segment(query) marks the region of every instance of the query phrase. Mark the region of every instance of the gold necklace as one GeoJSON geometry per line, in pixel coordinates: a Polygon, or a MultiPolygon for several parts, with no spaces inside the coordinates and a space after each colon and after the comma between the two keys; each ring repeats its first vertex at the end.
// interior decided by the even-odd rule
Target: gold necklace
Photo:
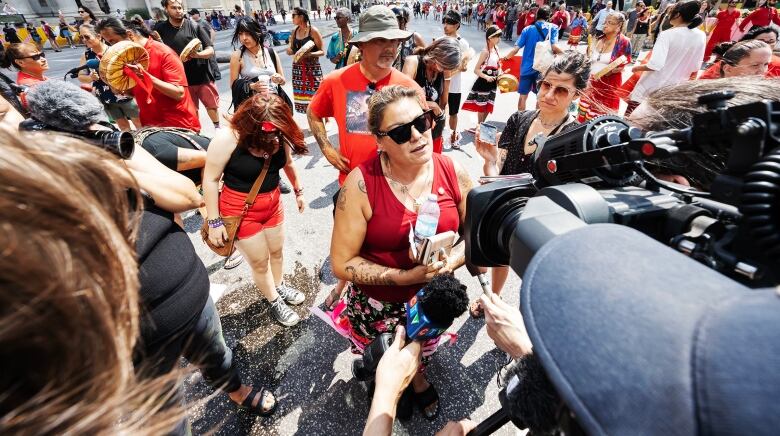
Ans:
{"type": "Polygon", "coordinates": [[[409,184],[413,186],[417,179],[407,184],[403,184],[392,176],[392,172],[389,161],[389,158],[385,157],[383,160],[387,169],[385,176],[387,178],[393,183],[390,184],[392,188],[394,183],[400,185],[400,189],[405,198],[411,199],[416,209],[419,208],[423,202],[420,198],[424,196],[425,192],[425,188],[430,178],[431,171],[426,167],[426,176],[423,185],[422,191],[417,196],[411,195],[411,190],[409,184]]]}

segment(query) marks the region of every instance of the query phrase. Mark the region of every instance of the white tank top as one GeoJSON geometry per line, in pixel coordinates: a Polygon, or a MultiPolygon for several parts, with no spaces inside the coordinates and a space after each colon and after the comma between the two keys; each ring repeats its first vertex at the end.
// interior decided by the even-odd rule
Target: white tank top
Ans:
{"type": "MultiPolygon", "coordinates": [[[[270,55],[267,51],[267,48],[263,47],[262,50],[263,61],[265,68],[257,65],[255,56],[248,50],[244,50],[242,57],[240,75],[242,78],[253,79],[262,75],[266,75],[270,76],[277,73],[276,68],[270,57],[270,55]]],[[[258,56],[262,53],[258,52],[258,56]]]]}

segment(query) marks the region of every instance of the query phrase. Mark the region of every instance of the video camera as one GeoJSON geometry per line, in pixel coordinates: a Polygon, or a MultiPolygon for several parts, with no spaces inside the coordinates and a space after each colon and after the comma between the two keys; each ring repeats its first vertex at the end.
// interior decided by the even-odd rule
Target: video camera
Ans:
{"type": "MultiPolygon", "coordinates": [[[[735,94],[726,91],[704,95],[698,99],[708,110],[694,116],[690,128],[645,133],[614,116],[603,116],[538,143],[533,170],[534,180],[526,182],[499,181],[477,187],[469,193],[465,226],[466,256],[469,261],[483,267],[508,265],[522,277],[532,258],[544,245],[557,237],[592,224],[610,223],[630,227],[686,255],[719,273],[752,288],[780,285],[780,102],[763,101],[727,108],[725,103],[735,94]],[[644,165],[649,162],[659,162],[681,156],[698,154],[717,164],[709,168],[714,176],[707,193],[659,180],[644,165]]],[[[506,403],[508,397],[517,397],[523,387],[509,385],[500,394],[502,408],[477,427],[470,435],[490,434],[511,420],[517,424],[529,421],[506,403]]],[[[566,434],[582,434],[576,422],[560,423],[566,434]]],[[[580,255],[577,261],[587,266],[589,259],[580,255]]],[[[616,242],[614,250],[619,253],[622,247],[616,242]]],[[[732,281],[723,278],[724,288],[732,281]]],[[[649,266],[641,266],[646,276],[649,266]]],[[[635,259],[642,253],[630,253],[635,259]]]]}
{"type": "Polygon", "coordinates": [[[468,195],[465,237],[467,259],[479,266],[510,265],[521,276],[534,253],[551,238],[581,226],[597,223],[615,223],[631,227],[750,287],[780,284],[780,102],[764,101],[726,108],[726,101],[735,94],[724,91],[701,96],[698,100],[709,109],[694,116],[692,126],[684,129],[643,133],[617,116],[604,116],[542,141],[535,154],[534,181],[523,184],[499,181],[474,188],[468,195]],[[717,173],[708,192],[700,192],[659,180],[645,167],[644,162],[669,159],[684,154],[705,155],[722,164],[712,170],[717,173]]]}
{"type": "Polygon", "coordinates": [[[110,123],[98,123],[112,130],[86,130],[74,132],[56,128],[43,122],[30,118],[20,123],[18,128],[22,131],[35,132],[57,132],[81,139],[88,143],[96,146],[112,153],[122,159],[128,159],[133,156],[135,149],[135,140],[133,136],[130,132],[116,130],[110,123]]]}

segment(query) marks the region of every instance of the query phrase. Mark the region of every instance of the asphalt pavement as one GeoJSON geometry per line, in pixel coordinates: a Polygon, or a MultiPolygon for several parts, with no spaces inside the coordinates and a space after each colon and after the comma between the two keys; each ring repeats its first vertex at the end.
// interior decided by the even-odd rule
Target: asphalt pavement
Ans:
{"type": "MultiPolygon", "coordinates": [[[[304,115],[296,114],[296,120],[304,131],[309,153],[295,160],[304,187],[307,207],[303,214],[298,214],[292,195],[284,195],[286,241],[284,250],[285,280],[307,294],[306,302],[294,310],[304,319],[298,326],[285,329],[273,321],[269,313],[269,305],[254,286],[247,263],[229,271],[222,269],[223,262],[202,243],[199,236],[200,216],[192,214],[185,217],[185,227],[209,272],[212,289],[221,317],[226,342],[232,348],[244,382],[273,389],[280,405],[272,418],[261,418],[238,410],[223,393],[213,394],[196,371],[185,381],[193,434],[243,435],[293,435],[356,435],[361,433],[370,404],[365,386],[352,378],[351,365],[355,357],[349,351],[348,342],[310,312],[308,307],[321,305],[336,281],[329,268],[329,243],[332,230],[332,196],[337,188],[337,172],[323,157],[310,132],[304,115]]],[[[411,421],[395,423],[394,434],[429,435],[443,427],[447,421],[469,417],[477,422],[483,420],[499,408],[496,374],[506,360],[487,335],[482,320],[472,319],[466,314],[456,320],[450,331],[459,335],[454,344],[442,346],[427,370],[428,379],[437,386],[440,397],[440,415],[434,422],[427,422],[417,411],[411,421]]],[[[466,132],[461,150],[445,149],[444,153],[461,163],[475,179],[481,175],[482,162],[466,132]]],[[[66,70],[76,66],[83,47],[76,50],[65,49],[60,53],[46,52],[52,69],[48,73],[50,78],[60,81],[66,70]]],[[[517,94],[498,95],[495,112],[488,118],[501,126],[516,108],[517,94]]],[[[410,27],[428,40],[442,35],[441,25],[430,20],[413,20],[410,27]]],[[[485,45],[484,33],[474,25],[461,28],[461,34],[478,53],[485,45]]],[[[517,306],[520,279],[512,272],[501,296],[511,304],[517,306]]],[[[219,82],[222,114],[227,113],[230,105],[227,64],[222,64],[223,77],[219,82]]],[[[481,292],[478,282],[462,268],[456,276],[467,285],[470,299],[477,298],[481,292]]],[[[217,32],[216,45],[217,54],[230,54],[232,31],[217,32]]],[[[278,46],[287,80],[286,90],[291,97],[291,58],[278,46]]],[[[460,130],[477,125],[476,113],[460,112],[460,130]]],[[[327,36],[336,30],[333,21],[316,20],[312,23],[327,36]]],[[[463,79],[463,98],[476,77],[472,72],[476,58],[463,79]]],[[[213,128],[202,108],[199,115],[206,135],[213,135],[213,128]]],[[[338,144],[337,126],[331,121],[327,126],[332,142],[338,144]]],[[[321,63],[325,74],[334,68],[323,56],[321,63]]],[[[495,434],[517,434],[509,424],[495,434]]],[[[501,53],[509,49],[508,43],[502,43],[501,53]]],[[[281,30],[291,27],[281,25],[271,28],[281,30]]]]}

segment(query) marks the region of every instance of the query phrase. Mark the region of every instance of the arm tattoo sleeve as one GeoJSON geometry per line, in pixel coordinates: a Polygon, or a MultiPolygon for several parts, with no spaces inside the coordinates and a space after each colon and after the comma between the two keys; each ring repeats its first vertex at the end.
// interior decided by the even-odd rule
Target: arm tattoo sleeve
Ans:
{"type": "Polygon", "coordinates": [[[324,149],[332,146],[328,138],[327,134],[323,120],[310,113],[307,116],[309,123],[310,130],[315,138],[320,148],[324,149]]]}

